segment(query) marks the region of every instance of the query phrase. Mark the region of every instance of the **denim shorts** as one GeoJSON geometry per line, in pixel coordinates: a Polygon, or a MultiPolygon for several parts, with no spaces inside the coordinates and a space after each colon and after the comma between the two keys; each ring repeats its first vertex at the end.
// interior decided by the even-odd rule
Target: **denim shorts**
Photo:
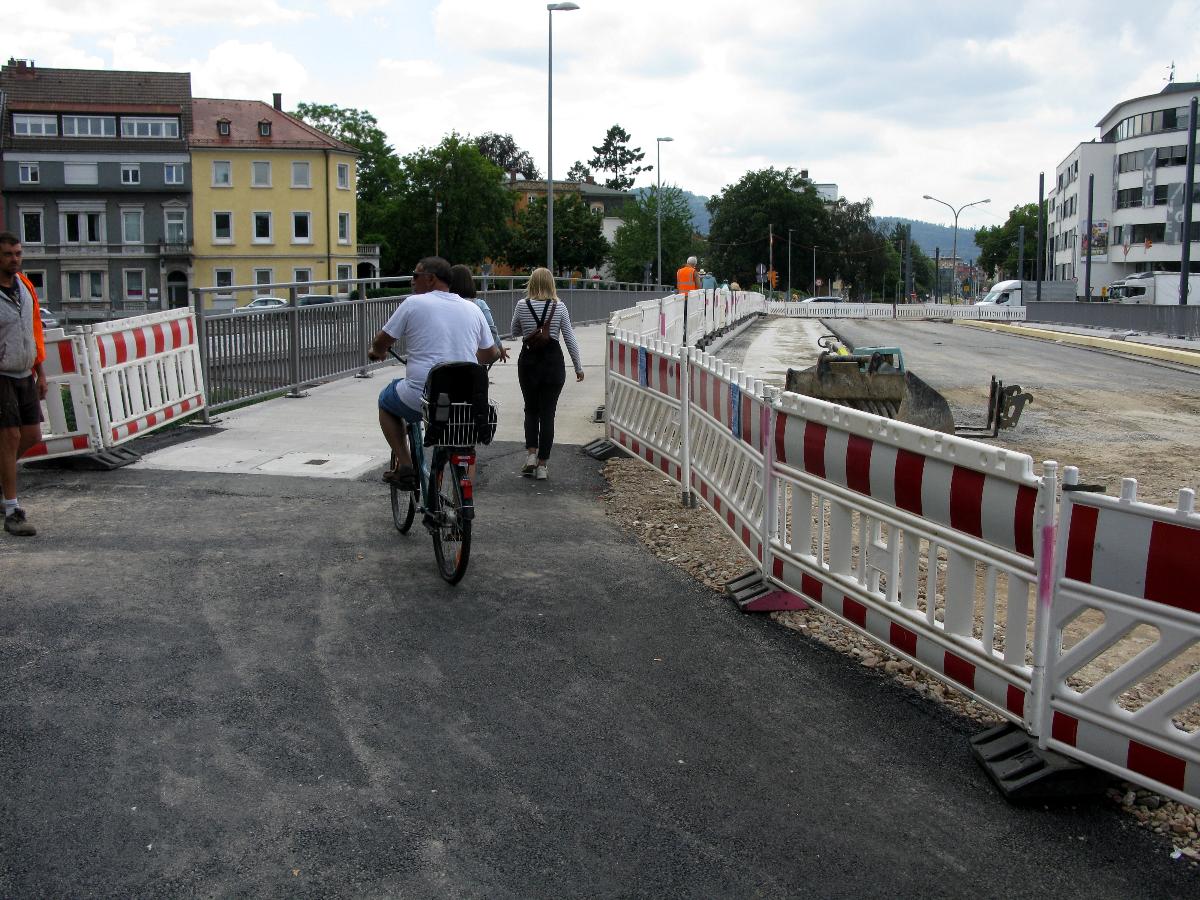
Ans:
{"type": "Polygon", "coordinates": [[[411,424],[419,423],[421,419],[421,411],[414,410],[400,400],[396,392],[396,387],[405,380],[403,378],[394,380],[379,393],[378,406],[390,414],[411,424]]]}

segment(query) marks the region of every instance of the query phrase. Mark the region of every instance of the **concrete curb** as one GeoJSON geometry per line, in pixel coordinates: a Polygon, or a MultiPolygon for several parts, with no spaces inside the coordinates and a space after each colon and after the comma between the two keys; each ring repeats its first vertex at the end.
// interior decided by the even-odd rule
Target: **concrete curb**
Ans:
{"type": "Polygon", "coordinates": [[[1137,356],[1200,368],[1200,353],[1190,351],[1131,342],[1036,328],[1034,327],[993,322],[958,320],[956,324],[1067,344],[1137,356]]]}

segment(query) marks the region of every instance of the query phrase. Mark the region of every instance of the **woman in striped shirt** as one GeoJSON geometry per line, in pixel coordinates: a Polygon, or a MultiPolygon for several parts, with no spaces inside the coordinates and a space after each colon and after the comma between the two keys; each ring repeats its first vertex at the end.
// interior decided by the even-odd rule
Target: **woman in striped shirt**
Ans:
{"type": "Polygon", "coordinates": [[[558,399],[565,383],[565,363],[559,339],[560,333],[565,339],[578,382],[585,379],[577,344],[566,307],[557,297],[554,279],[550,271],[543,267],[532,271],[527,290],[527,297],[516,304],[511,325],[511,335],[522,338],[522,347],[518,360],[518,375],[524,401],[524,420],[527,457],[521,473],[541,481],[547,478],[547,464],[553,444],[555,415],[558,399]],[[550,341],[538,346],[536,337],[532,345],[529,340],[541,327],[548,323],[550,341]]]}

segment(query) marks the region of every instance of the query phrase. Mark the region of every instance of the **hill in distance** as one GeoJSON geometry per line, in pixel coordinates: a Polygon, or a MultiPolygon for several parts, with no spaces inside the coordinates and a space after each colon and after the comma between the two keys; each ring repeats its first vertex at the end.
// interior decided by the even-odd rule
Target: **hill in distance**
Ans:
{"type": "MultiPolygon", "coordinates": [[[[943,257],[950,257],[954,243],[954,231],[952,227],[898,217],[878,216],[876,222],[881,230],[890,234],[896,224],[911,226],[912,239],[928,257],[933,258],[936,248],[940,248],[943,257]]],[[[957,235],[958,256],[963,260],[977,260],[981,251],[975,241],[975,230],[959,227],[957,235]]]]}
{"type": "MultiPolygon", "coordinates": [[[[702,235],[708,235],[710,223],[710,217],[705,205],[709,198],[701,195],[697,195],[685,190],[681,190],[692,216],[694,229],[698,233],[702,235]]],[[[641,187],[632,189],[631,193],[640,197],[645,193],[649,192],[650,188],[641,187]]]]}

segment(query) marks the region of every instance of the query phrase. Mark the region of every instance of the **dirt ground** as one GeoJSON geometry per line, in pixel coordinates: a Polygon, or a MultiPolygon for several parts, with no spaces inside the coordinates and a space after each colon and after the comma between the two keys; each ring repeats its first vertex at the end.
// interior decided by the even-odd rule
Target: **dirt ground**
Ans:
{"type": "MultiPolygon", "coordinates": [[[[1082,482],[1105,484],[1108,494],[1119,494],[1121,477],[1137,477],[1139,499],[1174,507],[1179,488],[1200,483],[1200,371],[1181,374],[1146,365],[1123,375],[1105,354],[1090,354],[1075,365],[1069,377],[1044,377],[1031,366],[1023,383],[1036,397],[1016,429],[988,442],[1030,454],[1036,462],[1052,459],[1080,467],[1082,482]]],[[[716,591],[751,567],[749,559],[713,515],[704,509],[686,510],[679,505],[679,488],[635,459],[617,459],[605,466],[611,487],[607,510],[660,557],[680,567],[716,591]]],[[[781,623],[839,650],[933,701],[944,703],[986,725],[1000,721],[995,715],[816,609],[772,614],[781,623]]],[[[825,329],[807,320],[775,320],[775,327],[759,329],[718,352],[721,359],[741,366],[769,384],[780,384],[788,366],[816,355],[816,339],[825,329]]],[[[1180,853],[1200,861],[1200,812],[1126,783],[1109,791],[1111,798],[1140,823],[1171,840],[1180,853]]],[[[1200,667],[1200,645],[1165,670],[1130,689],[1121,699],[1123,707],[1136,709],[1200,667]]],[[[935,373],[908,364],[942,390],[959,421],[975,416],[985,405],[988,386],[948,377],[940,384],[935,373]]],[[[1129,634],[1075,679],[1076,686],[1092,683],[1152,643],[1157,635],[1145,626],[1129,634]]],[[[1065,637],[1069,647],[1099,625],[1099,615],[1079,619],[1065,637]]],[[[1200,728],[1200,709],[1191,708],[1178,715],[1175,722],[1190,732],[1200,728]]],[[[1053,358],[1042,342],[1033,341],[1032,354],[1053,358]]],[[[965,363],[943,358],[948,371],[965,363]]],[[[935,332],[928,340],[937,345],[944,336],[935,332]]],[[[904,350],[909,359],[923,355],[904,350]]]]}

